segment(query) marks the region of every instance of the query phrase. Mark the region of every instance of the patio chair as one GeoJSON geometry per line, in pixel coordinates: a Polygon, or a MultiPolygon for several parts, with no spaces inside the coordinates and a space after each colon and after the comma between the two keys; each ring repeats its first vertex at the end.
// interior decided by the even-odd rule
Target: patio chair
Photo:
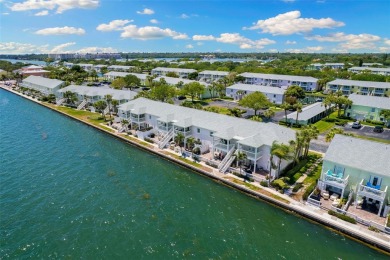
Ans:
{"type": "Polygon", "coordinates": [[[335,193],[334,193],[330,196],[330,200],[334,201],[335,200],[339,198],[339,195],[335,193]]]}
{"type": "Polygon", "coordinates": [[[323,191],[321,195],[322,195],[322,197],[326,200],[328,200],[330,196],[328,192],[327,191],[323,191]]]}

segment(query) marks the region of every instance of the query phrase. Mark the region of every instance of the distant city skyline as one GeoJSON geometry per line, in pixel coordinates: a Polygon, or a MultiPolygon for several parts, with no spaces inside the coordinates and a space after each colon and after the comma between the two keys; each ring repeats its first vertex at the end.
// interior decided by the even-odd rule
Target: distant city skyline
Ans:
{"type": "Polygon", "coordinates": [[[217,0],[209,1],[157,1],[145,0],[141,1],[75,0],[70,1],[58,0],[24,0],[14,1],[0,0],[0,54],[55,53],[142,52],[272,52],[311,53],[390,53],[390,2],[385,0],[361,1],[296,0],[222,1],[217,0]]]}

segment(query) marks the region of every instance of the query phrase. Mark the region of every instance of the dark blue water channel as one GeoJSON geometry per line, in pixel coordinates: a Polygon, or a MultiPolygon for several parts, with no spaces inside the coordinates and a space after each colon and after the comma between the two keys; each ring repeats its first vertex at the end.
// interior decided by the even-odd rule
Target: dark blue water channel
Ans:
{"type": "Polygon", "coordinates": [[[11,258],[85,258],[92,259],[111,258],[138,259],[142,258],[157,259],[177,258],[216,259],[373,259],[386,259],[381,253],[329,230],[237,192],[155,156],[121,142],[96,130],[29,101],[0,89],[0,231],[0,257],[4,259],[11,258]]]}

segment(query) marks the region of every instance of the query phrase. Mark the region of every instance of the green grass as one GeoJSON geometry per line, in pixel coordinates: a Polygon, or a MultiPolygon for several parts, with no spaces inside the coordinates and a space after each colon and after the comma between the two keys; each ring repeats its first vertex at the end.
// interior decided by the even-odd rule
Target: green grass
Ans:
{"type": "Polygon", "coordinates": [[[329,130],[335,126],[335,123],[333,122],[328,122],[320,120],[313,124],[318,130],[320,134],[321,133],[325,132],[329,130]]]}
{"type": "Polygon", "coordinates": [[[314,183],[320,178],[321,174],[322,167],[322,163],[321,163],[317,165],[316,169],[315,169],[308,175],[307,176],[304,181],[304,184],[310,185],[314,183]]]}

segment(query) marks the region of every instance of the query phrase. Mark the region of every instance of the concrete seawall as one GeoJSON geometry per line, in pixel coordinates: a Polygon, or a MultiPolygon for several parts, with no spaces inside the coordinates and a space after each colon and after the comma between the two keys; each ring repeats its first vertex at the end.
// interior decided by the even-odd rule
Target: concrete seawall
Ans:
{"type": "Polygon", "coordinates": [[[365,230],[360,230],[358,226],[351,224],[330,216],[331,215],[325,216],[310,209],[310,207],[297,202],[288,204],[256,191],[250,189],[244,186],[224,178],[222,178],[212,173],[184,162],[166,154],[160,149],[151,148],[104,129],[61,111],[55,109],[43,103],[23,95],[9,88],[0,85],[1,88],[5,90],[25,98],[61,114],[85,124],[120,140],[137,147],[145,151],[152,153],[177,164],[209,178],[219,183],[235,189],[254,198],[261,200],[276,206],[284,210],[325,226],[342,233],[353,239],[364,243],[373,248],[390,255],[390,237],[383,236],[383,238],[373,235],[371,231],[365,230]]]}

